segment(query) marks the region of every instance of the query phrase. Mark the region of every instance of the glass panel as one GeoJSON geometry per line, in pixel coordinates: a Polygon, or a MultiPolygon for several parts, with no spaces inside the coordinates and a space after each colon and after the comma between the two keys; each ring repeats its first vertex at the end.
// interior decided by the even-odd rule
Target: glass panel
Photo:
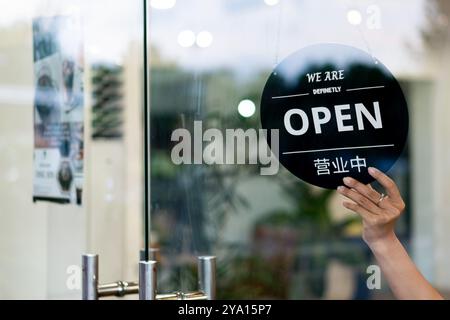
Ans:
{"type": "Polygon", "coordinates": [[[0,0],[0,23],[0,259],[0,298],[5,299],[81,299],[81,254],[88,252],[100,254],[100,283],[122,280],[136,281],[137,277],[137,261],[141,246],[142,204],[141,100],[142,50],[141,6],[140,2],[108,1],[44,1],[24,0],[14,1],[0,0]],[[59,166],[58,160],[45,161],[37,156],[54,154],[58,156],[66,154],[66,190],[59,192],[55,169],[44,171],[51,176],[45,181],[38,174],[44,164],[59,166]],[[60,204],[43,201],[32,202],[36,192],[53,197],[57,194],[63,198],[82,188],[82,204],[60,204]],[[66,123],[74,119],[75,113],[84,118],[84,133],[73,126],[74,134],[70,135],[58,126],[57,118],[66,123]],[[40,124],[51,123],[40,135],[34,133],[34,119],[40,124]],[[76,54],[67,54],[79,38],[85,47],[76,54]],[[75,153],[65,147],[65,137],[69,137],[70,145],[80,152],[75,153]],[[81,35],[73,30],[78,17],[81,24],[81,35]],[[72,180],[77,164],[81,169],[76,182],[72,180]],[[51,146],[44,143],[49,135],[53,139],[51,146]],[[50,126],[63,132],[50,132],[50,126]],[[55,93],[47,89],[51,82],[55,93]],[[64,102],[51,104],[50,99],[64,102]]]}
{"type": "Polygon", "coordinates": [[[376,262],[361,238],[361,225],[358,219],[342,207],[340,198],[335,192],[314,188],[298,180],[283,168],[274,176],[260,176],[260,166],[247,164],[251,156],[246,155],[246,165],[208,165],[202,153],[210,141],[202,141],[202,135],[207,129],[216,128],[226,137],[226,129],[260,129],[259,106],[264,84],[274,67],[290,53],[312,44],[328,42],[346,44],[366,51],[384,63],[400,82],[408,101],[411,115],[411,127],[408,145],[401,158],[389,172],[399,186],[407,204],[407,210],[397,225],[399,235],[427,277],[439,287],[447,288],[450,276],[439,272],[448,263],[447,258],[437,255],[446,237],[442,233],[436,238],[443,222],[449,223],[436,209],[448,211],[443,205],[447,200],[437,200],[433,192],[443,194],[449,190],[444,178],[449,173],[443,161],[449,156],[438,150],[447,150],[445,118],[437,114],[448,113],[448,79],[438,70],[449,65],[443,60],[447,52],[443,43],[448,44],[448,6],[442,1],[327,1],[243,1],[237,0],[209,1],[191,0],[174,2],[162,11],[155,6],[151,16],[152,26],[151,102],[152,122],[152,245],[161,247],[163,257],[161,287],[165,290],[192,290],[196,287],[195,256],[203,254],[218,255],[218,298],[279,298],[308,299],[315,298],[366,299],[391,296],[385,284],[381,290],[370,291],[366,285],[367,267],[376,262]],[[176,131],[184,127],[190,134],[193,150],[185,152],[185,160],[202,164],[180,164],[178,144],[184,134],[176,131]]]}
{"type": "MultiPolygon", "coordinates": [[[[206,164],[212,157],[203,157],[203,133],[210,128],[218,129],[226,138],[226,129],[260,129],[259,104],[264,85],[273,68],[292,52],[312,44],[330,42],[354,46],[373,55],[387,66],[400,82],[409,104],[410,130],[408,145],[401,158],[389,172],[401,189],[408,209],[397,224],[398,234],[422,272],[446,297],[450,291],[450,259],[446,253],[450,237],[446,229],[450,225],[449,144],[449,22],[450,8],[445,0],[347,1],[244,0],[184,1],[153,0],[151,16],[151,158],[152,246],[160,248],[159,285],[160,292],[197,290],[196,257],[205,254],[218,255],[218,298],[365,299],[391,298],[392,294],[383,281],[381,290],[368,290],[366,283],[368,266],[376,262],[361,238],[361,223],[343,207],[337,193],[312,187],[298,180],[281,166],[276,176],[262,176],[260,170],[264,166],[248,163],[255,155],[242,152],[244,164],[206,164]],[[193,143],[191,152],[183,155],[200,164],[178,164],[176,137],[188,132],[193,143]]],[[[104,0],[0,0],[0,261],[0,299],[78,299],[80,295],[80,259],[83,252],[99,253],[100,257],[100,283],[137,279],[138,252],[142,245],[142,131],[142,3],[138,1],[104,0]],[[36,177],[34,120],[42,118],[36,105],[37,85],[34,20],[56,16],[80,17],[83,33],[84,53],[78,62],[83,68],[84,110],[84,135],[75,139],[75,153],[63,142],[56,148],[61,155],[74,154],[73,162],[83,160],[83,182],[70,183],[74,204],[58,204],[33,200],[36,177]],[[82,205],[76,205],[76,190],[82,188],[82,205]]],[[[59,68],[60,100],[70,96],[71,76],[75,69],[60,59],[55,68],[59,68]]],[[[61,37],[69,48],[74,41],[68,36],[61,37]]],[[[235,148],[227,146],[224,154],[232,154],[235,148]]],[[[64,34],[64,27],[56,27],[55,32],[64,34]]],[[[245,144],[246,148],[254,151],[255,145],[245,144]]]]}

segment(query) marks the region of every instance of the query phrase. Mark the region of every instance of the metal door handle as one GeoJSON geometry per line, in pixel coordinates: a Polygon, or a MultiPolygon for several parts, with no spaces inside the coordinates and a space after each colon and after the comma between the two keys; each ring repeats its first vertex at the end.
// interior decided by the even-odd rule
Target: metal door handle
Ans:
{"type": "MultiPolygon", "coordinates": [[[[139,300],[212,300],[216,298],[216,256],[202,256],[198,257],[198,291],[186,293],[179,292],[166,294],[157,294],[157,261],[153,260],[139,262],[139,282],[134,282],[120,281],[113,283],[99,285],[99,273],[98,269],[99,263],[99,256],[92,254],[86,254],[82,256],[82,300],[97,300],[100,298],[110,296],[122,297],[132,294],[139,294],[139,300]]],[[[156,257],[157,250],[153,250],[151,256],[154,260],[156,257]]]]}

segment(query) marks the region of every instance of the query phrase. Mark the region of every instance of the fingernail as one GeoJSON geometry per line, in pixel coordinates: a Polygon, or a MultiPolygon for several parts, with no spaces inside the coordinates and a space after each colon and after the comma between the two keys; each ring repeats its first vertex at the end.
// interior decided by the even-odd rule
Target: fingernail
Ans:
{"type": "Polygon", "coordinates": [[[344,190],[344,187],[342,186],[338,186],[337,190],[341,192],[342,191],[344,190]]]}
{"type": "Polygon", "coordinates": [[[343,178],[343,182],[347,185],[350,185],[352,182],[352,178],[348,177],[344,177],[346,178],[343,178]]]}
{"type": "Polygon", "coordinates": [[[369,167],[368,170],[370,174],[375,174],[379,172],[379,170],[373,167],[369,167]]]}

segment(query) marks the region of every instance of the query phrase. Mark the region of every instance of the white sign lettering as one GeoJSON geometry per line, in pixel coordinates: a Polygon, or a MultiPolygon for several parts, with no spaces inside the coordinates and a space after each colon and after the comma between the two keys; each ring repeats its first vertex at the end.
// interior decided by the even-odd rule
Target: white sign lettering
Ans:
{"type": "MultiPolygon", "coordinates": [[[[352,119],[350,112],[352,105],[348,104],[334,106],[334,120],[336,121],[338,132],[354,131],[356,126],[359,131],[365,130],[365,118],[374,129],[382,129],[383,127],[379,102],[375,101],[373,104],[373,114],[369,111],[363,103],[356,103],[354,106],[356,117],[356,125],[349,124],[352,119]]],[[[284,117],[284,124],[286,129],[291,135],[300,136],[309,131],[310,122],[307,113],[301,109],[292,109],[287,111],[284,117]],[[294,127],[292,120],[292,116],[300,116],[301,122],[301,127],[294,127]]],[[[315,134],[322,134],[322,126],[328,124],[332,119],[332,114],[329,108],[323,107],[316,107],[311,108],[312,118],[312,122],[314,125],[315,134]]]]}

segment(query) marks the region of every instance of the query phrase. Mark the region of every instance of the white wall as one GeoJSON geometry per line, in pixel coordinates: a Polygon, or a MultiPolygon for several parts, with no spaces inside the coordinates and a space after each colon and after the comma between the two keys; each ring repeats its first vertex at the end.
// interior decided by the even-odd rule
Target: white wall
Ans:
{"type": "Polygon", "coordinates": [[[434,222],[436,215],[433,196],[435,185],[433,182],[434,178],[431,172],[431,164],[435,156],[435,145],[432,143],[433,139],[433,126],[432,124],[434,111],[432,107],[433,99],[433,87],[431,81],[422,81],[420,82],[412,82],[409,86],[410,131],[409,136],[410,143],[411,179],[412,245],[412,256],[420,270],[429,281],[435,281],[434,272],[434,251],[435,247],[434,240],[434,222]]]}
{"type": "Polygon", "coordinates": [[[450,115],[450,63],[448,56],[450,49],[447,44],[447,49],[443,52],[436,75],[432,117],[432,138],[431,142],[434,148],[432,161],[421,169],[425,171],[429,171],[433,178],[433,200],[434,208],[433,213],[435,217],[433,226],[434,230],[434,236],[433,240],[434,250],[434,261],[435,281],[441,288],[450,289],[450,234],[449,230],[450,226],[450,127],[449,123],[450,115]]]}
{"type": "Polygon", "coordinates": [[[33,133],[32,105],[33,97],[31,91],[33,80],[31,46],[31,31],[28,24],[6,31],[2,29],[0,33],[0,53],[2,58],[0,68],[0,221],[0,298],[8,299],[23,298],[29,299],[46,297],[47,293],[48,261],[48,253],[49,249],[47,245],[49,206],[41,203],[36,205],[32,203],[33,133]]]}

